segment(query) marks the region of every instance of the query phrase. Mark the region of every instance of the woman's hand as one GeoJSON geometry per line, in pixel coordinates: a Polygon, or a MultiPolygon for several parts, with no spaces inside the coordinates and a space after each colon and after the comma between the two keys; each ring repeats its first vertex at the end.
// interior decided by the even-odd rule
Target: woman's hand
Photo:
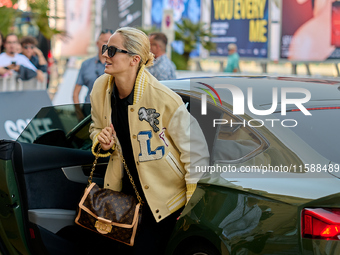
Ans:
{"type": "Polygon", "coordinates": [[[103,150],[108,150],[113,147],[114,141],[113,136],[116,135],[114,128],[112,124],[111,123],[109,127],[105,127],[99,134],[97,138],[99,142],[100,143],[103,150]]]}

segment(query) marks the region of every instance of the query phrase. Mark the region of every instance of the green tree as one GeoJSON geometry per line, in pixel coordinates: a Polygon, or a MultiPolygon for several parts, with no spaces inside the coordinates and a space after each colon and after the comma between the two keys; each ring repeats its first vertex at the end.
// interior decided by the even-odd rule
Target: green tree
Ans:
{"type": "Polygon", "coordinates": [[[50,27],[48,21],[50,17],[49,14],[50,9],[49,8],[49,0],[28,0],[28,5],[30,6],[32,15],[32,19],[35,24],[39,27],[39,31],[48,39],[51,39],[53,35],[60,33],[62,33],[63,32],[56,29],[50,27]]]}
{"type": "Polygon", "coordinates": [[[17,16],[18,16],[18,12],[17,10],[13,8],[13,6],[16,7],[18,0],[9,0],[1,7],[0,8],[0,30],[3,35],[6,35],[11,32],[11,28],[13,25],[17,16]]]}
{"type": "Polygon", "coordinates": [[[182,56],[175,52],[174,51],[172,55],[172,59],[176,65],[177,69],[182,70],[188,70],[188,63],[190,58],[190,54],[193,50],[197,48],[197,44],[200,42],[204,49],[210,51],[216,49],[216,44],[211,42],[210,38],[214,36],[210,33],[210,28],[207,28],[205,23],[202,22],[194,23],[189,19],[185,18],[187,19],[183,19],[181,23],[179,22],[176,23],[177,28],[175,32],[175,40],[182,41],[184,46],[184,51],[182,56]]]}
{"type": "MultiPolygon", "coordinates": [[[[29,16],[32,24],[38,26],[39,30],[47,39],[51,39],[51,37],[55,34],[61,33],[62,31],[57,30],[53,28],[50,28],[48,20],[50,18],[49,13],[49,9],[48,0],[28,0],[27,2],[31,10],[29,16]]],[[[0,31],[5,35],[12,32],[13,27],[15,23],[16,18],[21,17],[23,11],[16,9],[18,0],[7,0],[6,4],[0,8],[0,31]]]]}

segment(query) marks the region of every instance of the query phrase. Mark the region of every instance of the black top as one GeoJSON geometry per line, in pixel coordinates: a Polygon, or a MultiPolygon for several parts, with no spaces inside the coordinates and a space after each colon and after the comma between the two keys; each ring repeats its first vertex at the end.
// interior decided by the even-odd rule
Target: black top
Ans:
{"type": "MultiPolygon", "coordinates": [[[[112,119],[112,123],[116,132],[116,134],[119,140],[121,145],[124,158],[135,183],[138,191],[143,201],[146,202],[141,186],[133,155],[133,152],[131,143],[129,126],[128,117],[128,105],[133,105],[134,88],[132,91],[126,98],[120,99],[119,97],[118,90],[116,86],[114,86],[114,92],[111,97],[112,119]]],[[[123,193],[135,196],[135,192],[127,174],[125,168],[122,183],[123,187],[121,188],[123,193]]]]}

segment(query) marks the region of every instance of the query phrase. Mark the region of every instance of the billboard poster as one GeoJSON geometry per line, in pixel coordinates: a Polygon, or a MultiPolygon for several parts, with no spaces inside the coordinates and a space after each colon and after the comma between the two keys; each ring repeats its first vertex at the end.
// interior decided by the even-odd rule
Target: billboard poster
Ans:
{"type": "Polygon", "coordinates": [[[175,22],[179,22],[183,18],[189,18],[193,23],[197,23],[200,21],[200,17],[201,11],[200,12],[201,5],[200,0],[152,0],[152,25],[160,28],[162,23],[163,12],[159,10],[169,9],[173,10],[173,18],[175,22]]]}
{"type": "Polygon", "coordinates": [[[130,26],[131,27],[142,27],[142,9],[143,1],[125,0],[116,1],[108,0],[102,0],[102,29],[110,29],[114,31],[120,27],[130,26]]]}
{"type": "MultiPolygon", "coordinates": [[[[163,14],[162,10],[169,9],[173,10],[173,19],[175,23],[180,21],[184,18],[188,18],[194,23],[200,22],[201,14],[201,0],[152,0],[151,19],[151,25],[156,27],[160,29],[162,24],[163,14]]],[[[183,52],[183,42],[174,41],[172,44],[173,49],[180,54],[184,53],[183,52]]],[[[191,56],[198,56],[200,51],[196,50],[191,53],[190,57],[191,56]]],[[[176,24],[175,29],[176,31],[176,24]]]]}
{"type": "Polygon", "coordinates": [[[340,2],[332,0],[286,0],[282,2],[282,23],[280,47],[280,58],[284,59],[300,61],[322,61],[340,58],[340,2]]]}
{"type": "Polygon", "coordinates": [[[60,49],[60,56],[74,56],[85,55],[87,54],[87,50],[90,44],[91,38],[91,29],[89,29],[91,26],[91,0],[76,0],[72,1],[64,1],[65,7],[65,24],[66,38],[61,42],[60,49]]]}
{"type": "Polygon", "coordinates": [[[228,56],[228,44],[232,43],[237,44],[239,57],[252,58],[268,58],[268,18],[269,10],[268,5],[268,0],[255,0],[251,1],[231,0],[211,0],[211,31],[214,36],[211,41],[215,43],[217,47],[215,52],[210,52],[210,56],[228,56]]]}

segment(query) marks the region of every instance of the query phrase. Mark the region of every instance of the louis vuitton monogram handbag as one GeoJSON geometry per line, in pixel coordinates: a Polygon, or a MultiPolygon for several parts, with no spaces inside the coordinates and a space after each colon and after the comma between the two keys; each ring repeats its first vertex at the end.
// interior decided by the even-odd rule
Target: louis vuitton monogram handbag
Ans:
{"type": "Polygon", "coordinates": [[[122,160],[123,164],[135,191],[137,199],[133,196],[111,190],[110,189],[100,188],[96,183],[92,182],[93,173],[99,156],[100,144],[91,170],[91,171],[88,181],[88,185],[80,202],[77,215],[75,221],[75,223],[85,228],[112,239],[126,244],[130,246],[134,246],[134,241],[137,233],[137,229],[141,220],[141,209],[143,202],[138,192],[120,149],[116,142],[116,148],[118,151],[122,160]]]}

